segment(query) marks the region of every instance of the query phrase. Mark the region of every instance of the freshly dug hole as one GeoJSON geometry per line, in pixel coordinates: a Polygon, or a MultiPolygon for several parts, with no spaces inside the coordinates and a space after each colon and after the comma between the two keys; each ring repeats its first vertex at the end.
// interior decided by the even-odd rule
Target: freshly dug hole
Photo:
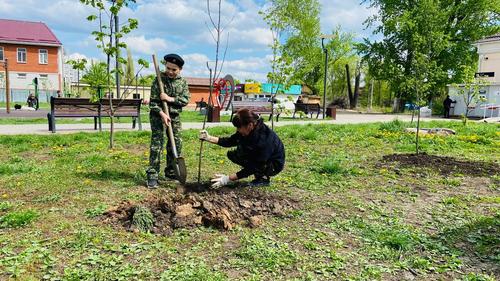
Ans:
{"type": "Polygon", "coordinates": [[[192,184],[185,186],[186,193],[182,194],[177,193],[168,194],[159,198],[150,199],[140,203],[124,202],[117,207],[106,212],[103,217],[106,222],[120,225],[132,231],[144,231],[144,227],[134,223],[134,217],[138,217],[136,213],[138,210],[147,214],[142,208],[146,208],[153,214],[153,224],[149,230],[154,233],[168,235],[173,229],[184,228],[190,228],[200,226],[213,227],[223,230],[231,230],[235,225],[243,223],[252,227],[256,227],[262,224],[264,219],[269,216],[282,217],[286,216],[290,211],[299,207],[297,202],[291,199],[249,188],[226,188],[218,190],[207,190],[206,185],[196,185],[192,184]]]}

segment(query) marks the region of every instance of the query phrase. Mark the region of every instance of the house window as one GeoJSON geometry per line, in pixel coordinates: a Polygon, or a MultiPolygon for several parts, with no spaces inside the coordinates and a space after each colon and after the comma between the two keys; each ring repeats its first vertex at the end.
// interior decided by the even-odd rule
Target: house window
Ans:
{"type": "Polygon", "coordinates": [[[27,74],[25,73],[17,73],[18,80],[19,79],[26,79],[27,74]]]}
{"type": "Polygon", "coordinates": [[[0,47],[0,61],[3,61],[4,59],[4,48],[2,47],[0,47]]]}
{"type": "Polygon", "coordinates": [[[26,48],[17,48],[17,62],[22,63],[26,63],[27,57],[26,52],[26,48]]]}
{"type": "Polygon", "coordinates": [[[45,49],[39,49],[39,64],[48,64],[48,51],[45,49]]]}

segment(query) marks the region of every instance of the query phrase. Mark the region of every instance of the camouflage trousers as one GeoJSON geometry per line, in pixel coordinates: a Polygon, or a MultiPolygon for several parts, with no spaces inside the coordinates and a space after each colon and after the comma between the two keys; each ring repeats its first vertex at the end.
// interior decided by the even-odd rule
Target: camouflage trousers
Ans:
{"type": "MultiPolygon", "coordinates": [[[[165,172],[173,176],[174,170],[174,165],[175,165],[173,152],[170,143],[170,139],[168,136],[167,129],[164,125],[161,118],[158,114],[150,114],[150,124],[152,132],[150,149],[149,166],[147,172],[149,176],[158,176],[160,173],[160,167],[162,154],[165,141],[165,134],[167,139],[166,148],[167,152],[166,159],[166,165],[165,172]]],[[[178,155],[181,155],[182,147],[182,142],[179,134],[181,130],[181,126],[180,117],[171,115],[171,123],[178,155]]]]}

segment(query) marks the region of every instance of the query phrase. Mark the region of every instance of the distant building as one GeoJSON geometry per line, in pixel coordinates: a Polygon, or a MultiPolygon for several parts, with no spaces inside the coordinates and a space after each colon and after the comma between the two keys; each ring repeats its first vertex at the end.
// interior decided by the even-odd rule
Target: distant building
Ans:
{"type": "MultiPolygon", "coordinates": [[[[29,90],[33,90],[34,86],[33,82],[34,78],[38,78],[38,88],[46,97],[62,89],[62,84],[63,70],[62,63],[63,47],[61,43],[47,25],[41,22],[34,22],[4,19],[0,19],[0,80],[3,82],[5,77],[4,60],[8,58],[9,76],[10,85],[13,101],[24,99],[27,95],[29,90]]],[[[0,92],[3,92],[5,88],[4,82],[0,84],[0,92]]],[[[5,93],[0,98],[2,102],[5,98],[5,93]]]]}
{"type": "Polygon", "coordinates": [[[476,77],[480,76],[485,80],[487,84],[481,87],[479,94],[480,100],[471,102],[467,109],[463,95],[459,95],[459,90],[464,90],[463,85],[459,85],[459,87],[449,86],[449,92],[451,99],[456,101],[450,113],[452,115],[465,115],[466,111],[469,110],[469,116],[478,117],[500,117],[500,34],[495,34],[497,35],[490,36],[478,41],[475,44],[479,56],[478,67],[476,77]]]}

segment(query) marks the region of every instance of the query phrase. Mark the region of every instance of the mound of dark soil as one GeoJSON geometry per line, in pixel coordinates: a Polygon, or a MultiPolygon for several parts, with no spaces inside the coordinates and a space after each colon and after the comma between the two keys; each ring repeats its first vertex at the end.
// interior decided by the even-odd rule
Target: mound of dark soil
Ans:
{"type": "Polygon", "coordinates": [[[182,193],[168,194],[159,198],[150,199],[140,203],[124,202],[117,207],[106,212],[103,217],[105,221],[115,224],[117,223],[132,231],[137,231],[137,227],[132,224],[132,219],[138,206],[149,209],[154,216],[154,223],[151,232],[159,234],[170,234],[173,229],[201,226],[213,227],[223,230],[231,230],[235,225],[244,223],[249,226],[254,227],[261,225],[266,216],[272,216],[284,217],[291,210],[297,208],[298,203],[290,199],[248,188],[239,188],[215,190],[207,190],[205,185],[186,185],[182,193]]]}
{"type": "Polygon", "coordinates": [[[418,167],[427,168],[439,171],[443,175],[457,174],[457,173],[465,175],[478,177],[483,176],[491,176],[499,173],[500,169],[499,165],[495,163],[479,162],[463,160],[459,160],[454,158],[445,156],[429,155],[425,153],[418,154],[420,155],[412,154],[399,154],[385,155],[382,160],[386,163],[391,162],[397,162],[402,167],[418,167]]]}

